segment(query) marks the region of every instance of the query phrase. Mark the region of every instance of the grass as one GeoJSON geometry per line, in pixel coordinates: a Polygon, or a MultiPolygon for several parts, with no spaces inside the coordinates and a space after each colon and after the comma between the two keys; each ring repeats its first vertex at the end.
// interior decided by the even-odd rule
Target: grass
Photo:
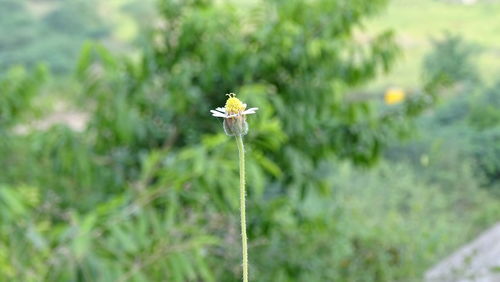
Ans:
{"type": "Polygon", "coordinates": [[[466,5],[434,0],[393,0],[389,4],[387,9],[366,24],[368,31],[377,31],[387,29],[392,29],[396,32],[399,43],[403,51],[403,56],[398,62],[390,74],[381,77],[367,87],[374,88],[385,88],[391,86],[399,86],[405,88],[413,88],[418,87],[421,76],[421,62],[423,57],[431,48],[432,38],[440,38],[446,31],[461,35],[466,41],[478,46],[481,51],[477,59],[477,64],[481,75],[486,83],[491,83],[500,73],[500,21],[498,15],[500,15],[500,1],[481,1],[473,5],[466,5]]]}

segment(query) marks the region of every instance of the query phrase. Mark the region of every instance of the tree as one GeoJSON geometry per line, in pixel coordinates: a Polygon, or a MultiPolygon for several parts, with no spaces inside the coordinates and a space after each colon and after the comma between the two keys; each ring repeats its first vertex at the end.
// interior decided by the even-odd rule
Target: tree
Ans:
{"type": "MultiPolygon", "coordinates": [[[[224,140],[221,125],[209,117],[209,110],[225,101],[224,93],[235,92],[247,102],[260,108],[258,115],[249,121],[251,129],[247,144],[251,153],[248,159],[249,183],[250,239],[279,240],[278,249],[289,250],[299,243],[309,226],[322,226],[316,231],[326,238],[337,232],[337,223],[326,218],[336,216],[332,208],[315,214],[304,208],[310,197],[327,198],[333,194],[331,173],[338,158],[351,160],[357,164],[368,165],[374,163],[389,139],[402,133],[411,119],[433,103],[440,81],[430,79],[423,92],[384,112],[378,111],[370,101],[350,102],[347,98],[350,89],[365,83],[379,74],[389,70],[399,52],[390,30],[370,37],[362,31],[364,20],[384,7],[386,1],[344,1],[318,0],[256,1],[242,5],[199,0],[183,1],[160,0],[159,4],[160,18],[151,32],[140,60],[114,56],[102,47],[87,45],[83,52],[78,67],[78,77],[83,83],[94,114],[89,136],[98,153],[110,159],[109,163],[127,179],[146,191],[169,191],[172,198],[157,204],[160,210],[175,206],[177,211],[171,219],[180,220],[185,211],[196,216],[192,225],[216,234],[224,234],[229,225],[213,226],[210,217],[232,218],[227,212],[237,209],[236,183],[232,179],[236,169],[228,160],[234,153],[224,140]],[[360,33],[368,40],[360,40],[354,35],[360,33]]],[[[307,261],[298,259],[300,254],[291,250],[297,260],[272,260],[277,264],[258,275],[261,281],[278,281],[282,276],[307,281],[326,281],[342,275],[339,267],[328,271],[308,271],[307,261]]],[[[199,272],[197,277],[215,277],[221,281],[234,280],[229,256],[237,248],[234,244],[209,249],[213,272],[199,272]]],[[[265,248],[254,252],[254,263],[265,269],[267,256],[276,254],[265,248]]],[[[330,254],[339,244],[330,244],[322,254],[316,269],[323,269],[322,263],[333,262],[330,254]]],[[[323,248],[319,240],[306,247],[312,252],[323,248]]],[[[199,260],[199,270],[207,266],[199,260]]]]}
{"type": "Polygon", "coordinates": [[[281,0],[246,2],[245,6],[214,0],[160,0],[157,29],[151,31],[139,58],[118,56],[98,45],[86,44],[77,67],[77,79],[82,85],[82,106],[92,113],[87,131],[78,133],[59,127],[25,139],[13,135],[5,162],[4,179],[29,179],[34,189],[13,181],[0,190],[3,224],[0,229],[0,245],[7,255],[0,254],[0,272],[7,278],[28,280],[155,281],[236,281],[239,247],[234,239],[234,212],[238,207],[236,152],[218,121],[210,117],[209,110],[223,103],[225,93],[234,92],[245,101],[260,108],[258,114],[249,119],[250,133],[247,137],[248,212],[251,279],[257,281],[280,281],[405,280],[414,268],[400,268],[407,259],[414,256],[404,243],[391,241],[377,232],[366,234],[362,223],[353,223],[337,193],[335,170],[339,157],[365,166],[373,163],[391,136],[401,133],[406,124],[433,101],[438,81],[431,80],[422,93],[382,112],[370,102],[349,102],[348,91],[389,69],[398,52],[391,31],[369,37],[362,29],[363,20],[383,7],[386,1],[302,0],[281,0]],[[31,169],[33,163],[43,164],[31,169]]]}

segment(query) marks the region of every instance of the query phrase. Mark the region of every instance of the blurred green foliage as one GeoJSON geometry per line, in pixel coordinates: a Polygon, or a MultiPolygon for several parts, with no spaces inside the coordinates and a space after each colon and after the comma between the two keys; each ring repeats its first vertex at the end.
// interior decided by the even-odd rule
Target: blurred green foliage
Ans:
{"type": "MultiPolygon", "coordinates": [[[[83,49],[75,74],[79,95],[64,95],[92,116],[85,132],[76,132],[63,125],[19,135],[13,130],[36,106],[35,94],[52,90],[43,81],[44,75],[14,70],[2,80],[2,132],[0,190],[0,276],[10,281],[234,281],[240,278],[240,259],[236,147],[232,139],[224,135],[221,122],[210,117],[209,110],[223,104],[226,92],[233,92],[250,105],[259,107],[259,114],[249,117],[250,132],[247,138],[247,163],[250,276],[253,281],[417,281],[428,266],[489,223],[498,220],[499,204],[478,182],[472,160],[460,162],[461,152],[445,154],[417,149],[438,149],[433,140],[408,148],[396,144],[394,139],[412,132],[412,120],[434,103],[443,86],[442,75],[430,76],[422,86],[422,92],[413,94],[405,103],[390,107],[377,107],[371,101],[353,101],[347,92],[390,68],[398,52],[391,32],[385,32],[360,41],[354,34],[362,31],[363,20],[383,8],[385,1],[298,1],[260,1],[242,6],[204,0],[177,1],[163,0],[159,2],[160,21],[157,30],[152,30],[142,56],[132,58],[117,56],[99,45],[87,44],[83,49]],[[415,157],[421,164],[390,157],[394,152],[415,157]],[[369,170],[359,167],[373,164],[385,149],[388,158],[369,170]],[[430,152],[430,161],[424,161],[421,155],[430,152]]],[[[465,123],[485,125],[484,118],[478,123],[467,113],[455,114],[465,123]]],[[[440,119],[441,108],[431,118],[440,119]]]]}
{"type": "MultiPolygon", "coordinates": [[[[473,62],[477,53],[472,51],[471,46],[456,34],[452,36],[448,34],[436,41],[434,50],[424,59],[424,72],[428,77],[432,75],[445,77],[444,81],[456,84],[453,90],[444,92],[448,97],[446,102],[438,107],[432,116],[421,119],[420,123],[424,133],[420,138],[390,154],[390,158],[397,160],[408,157],[414,162],[418,162],[420,157],[426,154],[431,160],[437,156],[442,156],[442,161],[448,165],[442,169],[448,170],[459,162],[468,162],[474,172],[479,184],[497,192],[500,182],[500,153],[499,149],[500,139],[500,114],[498,110],[500,106],[500,94],[499,90],[500,82],[496,82],[493,86],[486,86],[481,83],[476,67],[473,62]]],[[[437,182],[442,182],[443,178],[437,182]]]]}
{"type": "Polygon", "coordinates": [[[478,48],[473,45],[466,42],[457,34],[445,33],[443,37],[438,39],[433,39],[433,50],[424,58],[423,65],[423,74],[424,80],[431,80],[439,76],[447,84],[452,84],[459,81],[462,82],[472,83],[477,82],[479,78],[477,68],[472,60],[474,55],[478,53],[478,48]]]}
{"type": "Polygon", "coordinates": [[[102,38],[109,34],[109,28],[95,9],[97,1],[93,0],[43,0],[39,1],[27,0],[1,0],[0,5],[0,74],[7,68],[16,65],[22,65],[29,68],[35,67],[40,61],[44,61],[52,71],[62,74],[72,70],[82,43],[87,40],[102,38]]]}
{"type": "Polygon", "coordinates": [[[36,110],[32,104],[33,97],[40,93],[39,92],[40,86],[48,79],[48,72],[43,65],[39,65],[35,71],[31,72],[27,72],[25,68],[19,67],[11,68],[7,72],[0,76],[0,131],[4,131],[8,125],[11,125],[16,122],[26,119],[26,115],[31,118],[34,116],[28,114],[36,110]]]}

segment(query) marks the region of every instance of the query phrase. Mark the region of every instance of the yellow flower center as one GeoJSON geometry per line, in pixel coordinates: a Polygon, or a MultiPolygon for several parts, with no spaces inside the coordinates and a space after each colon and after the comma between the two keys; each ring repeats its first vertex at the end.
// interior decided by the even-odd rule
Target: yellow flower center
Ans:
{"type": "Polygon", "coordinates": [[[246,106],[237,98],[236,98],[234,93],[227,94],[229,97],[226,102],[225,106],[226,112],[230,114],[234,114],[239,113],[244,111],[246,106]]]}

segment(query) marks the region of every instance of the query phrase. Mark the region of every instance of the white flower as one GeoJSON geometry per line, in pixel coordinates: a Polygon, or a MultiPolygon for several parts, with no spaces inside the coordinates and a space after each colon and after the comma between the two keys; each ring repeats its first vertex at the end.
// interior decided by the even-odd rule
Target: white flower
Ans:
{"type": "Polygon", "coordinates": [[[242,116],[250,114],[255,114],[258,109],[256,107],[245,110],[248,105],[243,103],[237,98],[236,98],[234,93],[231,93],[226,95],[230,96],[226,102],[225,107],[218,107],[214,110],[210,110],[210,111],[214,117],[229,118],[234,118],[238,116],[242,116]]]}
{"type": "MultiPolygon", "coordinates": [[[[259,108],[254,107],[239,113],[232,114],[228,114],[226,111],[226,109],[222,107],[219,107],[214,110],[210,110],[210,111],[214,117],[228,118],[232,118],[238,116],[238,115],[242,115],[255,114],[258,109],[259,108]]],[[[245,104],[244,104],[245,106],[247,105],[245,104]]]]}
{"type": "Polygon", "coordinates": [[[227,94],[229,97],[226,102],[225,107],[219,107],[214,110],[211,110],[212,116],[224,118],[224,129],[227,135],[232,136],[242,136],[247,134],[248,130],[248,125],[246,121],[246,115],[255,114],[258,108],[251,108],[246,110],[247,104],[242,103],[239,99],[236,98],[234,93],[227,94]]]}

